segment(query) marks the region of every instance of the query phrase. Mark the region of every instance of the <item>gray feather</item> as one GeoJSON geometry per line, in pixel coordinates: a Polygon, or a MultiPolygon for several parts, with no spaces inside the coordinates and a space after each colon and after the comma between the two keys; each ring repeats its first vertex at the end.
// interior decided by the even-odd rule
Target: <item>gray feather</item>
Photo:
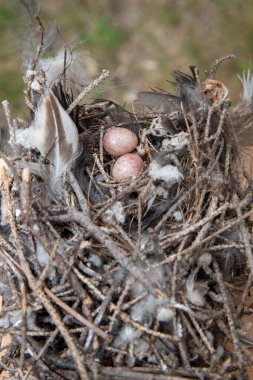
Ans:
{"type": "Polygon", "coordinates": [[[78,131],[73,121],[68,114],[62,107],[52,91],[49,91],[47,95],[43,97],[40,102],[33,121],[30,127],[25,129],[20,129],[16,131],[16,143],[21,145],[25,148],[29,149],[31,148],[40,150],[38,151],[51,162],[49,180],[51,188],[54,187],[56,192],[59,192],[60,186],[60,180],[64,171],[70,168],[73,161],[77,156],[79,151],[78,146],[78,131]]]}

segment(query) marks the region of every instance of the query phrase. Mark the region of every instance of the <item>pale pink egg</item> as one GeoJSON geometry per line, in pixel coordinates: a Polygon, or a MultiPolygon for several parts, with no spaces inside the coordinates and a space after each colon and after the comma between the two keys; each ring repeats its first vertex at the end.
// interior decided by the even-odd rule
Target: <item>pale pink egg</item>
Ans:
{"type": "Polygon", "coordinates": [[[124,180],[137,176],[141,173],[143,166],[143,162],[142,158],[138,155],[133,153],[129,153],[123,155],[117,159],[112,169],[112,176],[116,179],[120,181],[120,180],[124,180]]]}
{"type": "Polygon", "coordinates": [[[113,127],[109,129],[108,129],[104,135],[103,140],[103,146],[106,152],[114,156],[120,156],[124,154],[132,152],[137,146],[138,144],[138,139],[136,134],[130,130],[126,128],[117,127],[113,127]]]}

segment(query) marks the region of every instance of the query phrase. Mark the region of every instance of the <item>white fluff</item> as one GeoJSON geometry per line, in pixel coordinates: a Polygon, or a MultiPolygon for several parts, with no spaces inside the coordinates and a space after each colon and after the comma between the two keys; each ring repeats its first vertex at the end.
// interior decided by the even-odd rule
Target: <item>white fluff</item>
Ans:
{"type": "Polygon", "coordinates": [[[197,306],[202,307],[204,306],[205,302],[204,298],[197,289],[189,290],[191,289],[187,288],[187,297],[191,303],[197,306]]]}
{"type": "Polygon", "coordinates": [[[149,168],[149,175],[155,180],[160,180],[165,181],[168,186],[171,186],[179,182],[184,178],[183,175],[176,166],[169,164],[164,166],[160,166],[156,160],[154,160],[150,163],[149,168]]]}
{"type": "Polygon", "coordinates": [[[162,300],[156,299],[153,295],[149,295],[134,305],[131,310],[131,316],[133,320],[137,322],[142,323],[150,318],[155,316],[156,308],[160,305],[161,301],[162,300]]]}
{"type": "Polygon", "coordinates": [[[149,343],[144,340],[145,339],[139,338],[135,340],[133,346],[133,352],[134,356],[136,356],[138,360],[141,360],[145,358],[146,357],[150,357],[151,355],[149,343]]]}
{"type": "MultiPolygon", "coordinates": [[[[130,289],[131,294],[135,297],[138,296],[145,291],[145,290],[142,284],[136,281],[135,278],[130,275],[129,274],[128,280],[131,286],[130,289]]],[[[155,283],[163,283],[164,277],[164,269],[161,267],[157,267],[159,268],[153,268],[152,273],[152,281],[155,283]]],[[[146,268],[143,268],[145,272],[146,272],[146,268]]]]}
{"type": "Polygon", "coordinates": [[[113,221],[113,220],[121,224],[124,224],[125,220],[125,215],[124,208],[121,202],[120,201],[116,201],[110,208],[106,210],[105,215],[105,219],[109,221],[113,221]]]}
{"type": "MultiPolygon", "coordinates": [[[[76,52],[71,53],[68,49],[66,55],[66,78],[67,86],[70,82],[72,88],[74,84],[80,86],[85,86],[89,83],[89,79],[84,68],[84,63],[82,59],[81,54],[76,52]]],[[[45,71],[46,80],[46,84],[48,88],[52,87],[55,84],[63,77],[64,67],[64,49],[60,49],[56,56],[45,59],[41,59],[38,63],[37,69],[45,71]]]]}
{"type": "Polygon", "coordinates": [[[197,267],[190,275],[186,283],[186,296],[189,301],[193,304],[197,306],[202,307],[204,306],[205,302],[204,296],[199,292],[199,290],[195,288],[196,280],[196,276],[198,269],[197,267]]]}
{"type": "Polygon", "coordinates": [[[212,261],[212,255],[208,253],[205,253],[201,255],[198,260],[198,266],[201,267],[206,267],[210,265],[212,261]]]}
{"type": "Polygon", "coordinates": [[[150,190],[145,199],[145,201],[147,204],[146,208],[146,212],[148,212],[152,206],[157,196],[164,199],[167,199],[169,195],[169,191],[163,187],[161,186],[152,186],[150,189],[150,190]]]}
{"type": "Polygon", "coordinates": [[[244,71],[241,77],[239,74],[238,77],[241,82],[243,86],[243,95],[242,97],[244,102],[248,105],[250,105],[252,101],[253,95],[253,74],[248,69],[247,74],[244,71]]]}
{"type": "Polygon", "coordinates": [[[43,246],[39,241],[40,240],[36,239],[36,249],[37,259],[40,265],[43,267],[47,264],[49,258],[49,254],[48,253],[43,246]]]}
{"type": "Polygon", "coordinates": [[[160,307],[159,307],[157,311],[157,320],[161,322],[168,322],[173,319],[173,318],[175,315],[175,310],[170,307],[164,306],[160,307]]]}
{"type": "Polygon", "coordinates": [[[183,327],[181,323],[179,322],[177,322],[176,326],[177,336],[180,338],[184,337],[183,336],[183,327]]]}
{"type": "Polygon", "coordinates": [[[161,186],[157,186],[156,188],[155,186],[155,191],[158,196],[164,199],[167,199],[169,194],[169,191],[168,190],[161,186]]]}
{"type": "Polygon", "coordinates": [[[88,260],[89,262],[90,263],[97,267],[98,268],[102,267],[103,263],[101,259],[98,255],[94,254],[91,254],[91,255],[88,260]]]}
{"type": "MultiPolygon", "coordinates": [[[[2,190],[1,197],[1,225],[4,225],[8,223],[8,216],[9,212],[8,210],[7,201],[3,191],[2,190]]],[[[5,170],[6,175],[9,176],[12,174],[11,168],[7,165],[7,163],[4,159],[0,158],[0,171],[2,174],[5,170]]],[[[0,186],[3,186],[3,178],[4,178],[1,174],[0,179],[0,186]]]]}
{"type": "Polygon", "coordinates": [[[182,149],[187,146],[189,142],[188,138],[188,134],[184,132],[180,132],[172,137],[171,138],[169,141],[169,145],[174,148],[179,150],[182,149]]]}
{"type": "Polygon", "coordinates": [[[224,303],[224,301],[223,296],[212,291],[208,291],[210,292],[208,294],[211,299],[218,303],[224,303]]]}
{"type": "Polygon", "coordinates": [[[17,326],[21,323],[22,319],[22,314],[21,310],[13,310],[15,311],[10,311],[4,314],[5,315],[0,318],[0,328],[7,328],[15,326],[17,326]]]}
{"type": "MultiPolygon", "coordinates": [[[[212,356],[212,366],[214,366],[214,365],[219,363],[224,354],[224,348],[220,345],[219,345],[216,350],[216,351],[212,356]]],[[[206,332],[207,334],[207,331],[206,332]]]]}
{"type": "Polygon", "coordinates": [[[183,220],[183,216],[181,211],[175,211],[173,214],[174,219],[177,221],[182,221],[183,220]]]}
{"type": "MultiPolygon", "coordinates": [[[[19,308],[19,310],[15,310],[6,312],[0,319],[0,328],[5,328],[5,329],[13,327],[16,327],[20,325],[22,321],[22,312],[19,308]]],[[[38,331],[39,329],[36,324],[35,322],[36,320],[36,316],[32,309],[28,305],[26,313],[27,327],[29,330],[38,331]]]]}
{"type": "MultiPolygon", "coordinates": [[[[132,319],[138,322],[142,323],[151,319],[156,316],[156,310],[159,305],[165,301],[163,300],[155,298],[153,295],[149,294],[131,307],[131,315],[132,319]]],[[[142,284],[138,282],[129,274],[128,279],[130,286],[130,294],[134,297],[141,295],[145,290],[142,284]]],[[[151,277],[152,274],[152,283],[161,283],[164,279],[164,268],[154,268],[148,275],[151,277]]]]}
{"type": "Polygon", "coordinates": [[[6,199],[2,191],[1,200],[1,224],[2,226],[8,223],[8,213],[9,213],[7,205],[6,199]]]}
{"type": "Polygon", "coordinates": [[[136,331],[131,325],[127,324],[120,330],[120,332],[119,333],[115,339],[113,344],[114,346],[119,348],[127,343],[131,343],[132,342],[136,339],[137,335],[136,331]]]}
{"type": "Polygon", "coordinates": [[[144,231],[142,234],[140,246],[140,251],[144,251],[150,242],[150,235],[144,231]]]}
{"type": "Polygon", "coordinates": [[[147,132],[147,133],[152,135],[155,136],[161,136],[159,137],[165,136],[168,132],[167,128],[163,125],[162,119],[161,115],[157,115],[159,116],[153,119],[151,124],[147,132]]]}
{"type": "Polygon", "coordinates": [[[18,208],[17,208],[14,213],[15,213],[15,218],[19,218],[21,214],[21,210],[18,208]]]}

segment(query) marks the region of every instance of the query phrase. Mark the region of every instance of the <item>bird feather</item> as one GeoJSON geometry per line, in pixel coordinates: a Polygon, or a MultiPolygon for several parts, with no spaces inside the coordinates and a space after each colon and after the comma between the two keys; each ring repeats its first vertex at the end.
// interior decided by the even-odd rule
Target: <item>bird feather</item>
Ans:
{"type": "Polygon", "coordinates": [[[50,89],[46,95],[40,101],[33,120],[29,128],[16,130],[16,143],[21,145],[26,149],[34,148],[38,149],[42,156],[46,157],[51,163],[50,168],[49,179],[50,189],[54,188],[54,193],[59,193],[60,189],[61,177],[64,171],[69,169],[74,159],[78,156],[79,148],[79,141],[78,132],[75,124],[68,114],[61,105],[51,90],[50,89]]]}
{"type": "Polygon", "coordinates": [[[139,92],[137,96],[138,96],[137,101],[141,104],[143,108],[146,107],[150,110],[151,110],[158,113],[167,113],[169,114],[175,111],[180,109],[180,98],[171,94],[155,92],[139,92]]]}

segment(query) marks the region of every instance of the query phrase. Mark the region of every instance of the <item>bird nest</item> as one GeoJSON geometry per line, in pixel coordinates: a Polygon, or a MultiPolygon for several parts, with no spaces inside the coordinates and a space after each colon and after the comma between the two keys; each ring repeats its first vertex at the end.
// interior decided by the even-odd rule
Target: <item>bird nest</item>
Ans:
{"type": "MultiPolygon", "coordinates": [[[[66,80],[68,69],[65,58],[64,74],[46,92],[43,80],[47,74],[42,69],[35,71],[38,58],[28,76],[27,105],[32,115],[27,124],[18,118],[12,121],[7,102],[3,102],[8,129],[2,129],[1,160],[1,258],[0,311],[1,343],[0,365],[2,373],[11,378],[46,379],[246,379],[248,366],[253,361],[248,345],[253,343],[245,329],[247,316],[252,310],[252,275],[253,271],[251,230],[252,202],[251,174],[249,161],[250,149],[238,144],[239,132],[249,125],[253,116],[252,103],[245,101],[232,110],[225,84],[213,78],[221,59],[214,64],[205,81],[200,81],[197,69],[192,67],[192,75],[174,72],[180,96],[157,92],[139,94],[132,113],[107,99],[80,105],[81,98],[109,73],[105,72],[76,98],[66,80]],[[116,159],[103,150],[103,135],[112,127],[126,128],[136,133],[139,142],[135,152],[143,159],[143,170],[135,177],[119,181],[110,175],[116,159]],[[77,130],[78,149],[69,155],[66,125],[77,130]],[[57,160],[66,160],[59,166],[54,159],[58,153],[57,160]]],[[[251,77],[243,79],[245,88],[251,83],[251,77]]]]}

